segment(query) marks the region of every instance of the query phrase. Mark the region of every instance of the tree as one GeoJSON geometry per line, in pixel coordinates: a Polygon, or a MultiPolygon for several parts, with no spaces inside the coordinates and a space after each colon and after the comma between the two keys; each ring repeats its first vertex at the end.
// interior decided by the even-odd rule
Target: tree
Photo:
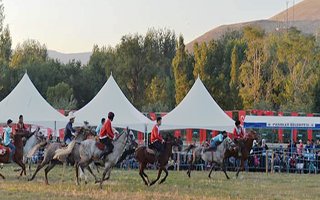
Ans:
{"type": "Polygon", "coordinates": [[[48,101],[53,107],[67,110],[71,110],[76,108],[76,100],[74,99],[73,90],[69,85],[63,82],[62,82],[52,87],[48,87],[47,94],[47,99],[48,101]]]}
{"type": "Polygon", "coordinates": [[[192,75],[192,64],[191,57],[186,53],[185,49],[184,40],[182,35],[180,35],[179,40],[177,44],[177,49],[175,57],[174,57],[172,62],[174,78],[175,82],[175,93],[176,105],[180,103],[180,102],[185,96],[189,90],[190,88],[190,82],[192,75]]]}

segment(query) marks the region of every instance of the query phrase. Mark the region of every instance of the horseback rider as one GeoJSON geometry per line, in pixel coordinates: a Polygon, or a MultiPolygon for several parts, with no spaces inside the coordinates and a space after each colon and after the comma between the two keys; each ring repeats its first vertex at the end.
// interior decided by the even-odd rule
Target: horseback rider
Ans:
{"type": "Polygon", "coordinates": [[[151,148],[155,149],[157,153],[156,156],[157,157],[158,157],[163,153],[164,149],[164,141],[161,135],[160,134],[159,127],[161,124],[162,119],[161,117],[157,117],[156,123],[153,128],[151,134],[150,143],[151,141],[151,148]]]}
{"type": "Polygon", "coordinates": [[[115,116],[113,112],[109,112],[108,114],[108,118],[105,122],[100,131],[99,138],[101,143],[103,143],[106,147],[105,151],[101,154],[100,158],[104,158],[107,155],[113,152],[114,145],[113,144],[113,140],[115,136],[115,134],[119,134],[117,130],[112,127],[112,123],[111,122],[113,121],[114,117],[115,116]]]}
{"type": "Polygon", "coordinates": [[[105,122],[105,118],[102,118],[101,121],[101,123],[97,126],[95,132],[96,130],[96,135],[99,135],[100,132],[102,127],[103,126],[105,122]]]}
{"type": "Polygon", "coordinates": [[[210,145],[208,149],[207,147],[204,151],[204,152],[211,151],[215,151],[217,149],[218,145],[222,143],[225,138],[227,137],[227,133],[226,131],[222,131],[221,133],[214,137],[210,140],[210,145]]]}
{"type": "Polygon", "coordinates": [[[23,115],[20,115],[19,118],[19,120],[16,126],[16,132],[24,133],[28,133],[30,131],[28,131],[26,126],[25,125],[23,121],[23,115]]]}
{"type": "Polygon", "coordinates": [[[73,125],[75,118],[75,117],[72,112],[70,112],[68,118],[69,116],[69,121],[66,126],[64,133],[64,143],[68,145],[72,140],[73,136],[75,136],[76,131],[73,127],[72,125],[73,125]]]}
{"type": "Polygon", "coordinates": [[[12,120],[10,119],[8,120],[7,121],[7,127],[5,128],[4,137],[4,146],[9,147],[10,149],[10,161],[8,162],[12,162],[13,160],[13,158],[16,148],[12,142],[11,139],[13,133],[12,132],[12,120]]]}
{"type": "Polygon", "coordinates": [[[235,126],[233,133],[234,137],[234,140],[237,145],[238,143],[239,149],[239,156],[243,155],[241,154],[243,153],[241,153],[244,146],[243,140],[245,131],[244,130],[242,126],[241,127],[241,123],[238,119],[235,123],[236,128],[235,126]]]}

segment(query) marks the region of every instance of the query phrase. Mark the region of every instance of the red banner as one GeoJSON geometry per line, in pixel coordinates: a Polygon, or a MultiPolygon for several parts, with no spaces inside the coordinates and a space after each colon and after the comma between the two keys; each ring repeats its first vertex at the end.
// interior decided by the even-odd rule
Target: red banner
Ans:
{"type": "MultiPolygon", "coordinates": [[[[297,131],[297,129],[293,129],[293,141],[296,142],[297,142],[298,129],[297,131]]],[[[298,116],[298,113],[296,112],[292,112],[291,115],[294,116],[298,116]]]]}
{"type": "Polygon", "coordinates": [[[161,117],[163,117],[168,113],[161,113],[161,117]]]}
{"type": "MultiPolygon", "coordinates": [[[[278,138],[279,142],[283,142],[283,129],[278,129],[278,138]]],[[[279,116],[283,116],[283,112],[279,112],[278,115],[279,116]]]]}
{"type": "Polygon", "coordinates": [[[138,132],[137,136],[138,140],[138,144],[143,144],[144,140],[143,142],[144,138],[144,134],[142,132],[138,132]]]}
{"type": "Polygon", "coordinates": [[[212,137],[215,137],[218,133],[218,131],[213,130],[211,134],[212,134],[212,137]]]}
{"type": "Polygon", "coordinates": [[[192,138],[193,132],[192,134],[192,129],[187,129],[186,132],[186,140],[187,144],[191,144],[192,142],[192,138]]]}
{"type": "Polygon", "coordinates": [[[47,129],[47,137],[49,138],[52,134],[52,129],[48,128],[47,129]]]}
{"type": "Polygon", "coordinates": [[[242,126],[244,123],[245,117],[246,115],[246,111],[242,110],[238,111],[238,118],[242,126]]]}
{"type": "Polygon", "coordinates": [[[175,130],[174,133],[174,135],[176,138],[181,137],[181,130],[175,130]]]}
{"type": "Polygon", "coordinates": [[[200,129],[200,144],[202,144],[205,140],[206,142],[206,130],[204,129],[200,129]]]}
{"type": "Polygon", "coordinates": [[[233,112],[231,111],[225,111],[226,114],[232,119],[233,119],[233,112]]]}
{"type": "MultiPolygon", "coordinates": [[[[308,140],[312,140],[313,139],[313,135],[311,134],[313,133],[312,129],[308,129],[307,132],[308,136],[308,140]]],[[[309,117],[313,117],[313,114],[311,113],[306,115],[309,117]]]]}
{"type": "Polygon", "coordinates": [[[264,112],[263,110],[257,110],[256,114],[257,112],[257,116],[262,116],[264,112]]]}
{"type": "Polygon", "coordinates": [[[151,112],[150,114],[149,112],[149,115],[152,121],[156,120],[157,116],[156,118],[156,114],[151,112]]]}
{"type": "Polygon", "coordinates": [[[59,135],[60,141],[63,141],[64,137],[64,129],[60,129],[59,131],[59,135]]]}
{"type": "Polygon", "coordinates": [[[61,109],[59,109],[58,112],[59,112],[63,115],[65,115],[65,110],[61,109]]]}

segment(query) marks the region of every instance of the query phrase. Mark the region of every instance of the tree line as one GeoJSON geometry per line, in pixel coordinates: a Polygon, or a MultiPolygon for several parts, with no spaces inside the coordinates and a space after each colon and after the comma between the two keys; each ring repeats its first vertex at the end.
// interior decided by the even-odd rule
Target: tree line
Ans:
{"type": "Polygon", "coordinates": [[[119,43],[115,47],[94,45],[90,59],[87,64],[73,60],[66,64],[48,57],[46,46],[34,40],[27,40],[12,49],[12,42],[9,27],[4,24],[3,6],[1,6],[0,19],[0,100],[7,96],[16,85],[26,71],[41,94],[51,105],[58,109],[79,109],[89,102],[99,91],[111,73],[128,99],[140,110],[145,112],[170,111],[184,98],[198,76],[201,78],[211,95],[224,110],[251,109],[259,109],[279,111],[320,112],[320,84],[319,80],[320,48],[319,42],[313,35],[306,35],[294,28],[284,31],[268,33],[258,27],[249,26],[240,31],[231,31],[224,34],[221,38],[204,43],[196,43],[193,48],[193,52],[187,52],[183,36],[177,36],[173,30],[165,29],[150,29],[145,35],[139,34],[129,34],[122,37],[119,43]]]}

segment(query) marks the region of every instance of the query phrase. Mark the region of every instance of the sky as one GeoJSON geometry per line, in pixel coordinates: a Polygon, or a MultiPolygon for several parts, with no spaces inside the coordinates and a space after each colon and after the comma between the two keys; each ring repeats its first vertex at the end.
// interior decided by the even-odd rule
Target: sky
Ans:
{"type": "MultiPolygon", "coordinates": [[[[120,42],[121,37],[127,34],[133,33],[145,34],[149,28],[168,28],[174,30],[177,35],[182,34],[187,43],[216,27],[221,25],[268,18],[286,9],[286,2],[289,1],[289,6],[293,6],[293,0],[27,0],[1,0],[4,5],[5,21],[9,26],[13,42],[13,48],[18,44],[28,39],[34,39],[47,46],[48,49],[55,50],[66,53],[91,52],[94,44],[100,45],[114,46],[120,42]]],[[[294,0],[297,3],[303,0],[294,0]]]]}

